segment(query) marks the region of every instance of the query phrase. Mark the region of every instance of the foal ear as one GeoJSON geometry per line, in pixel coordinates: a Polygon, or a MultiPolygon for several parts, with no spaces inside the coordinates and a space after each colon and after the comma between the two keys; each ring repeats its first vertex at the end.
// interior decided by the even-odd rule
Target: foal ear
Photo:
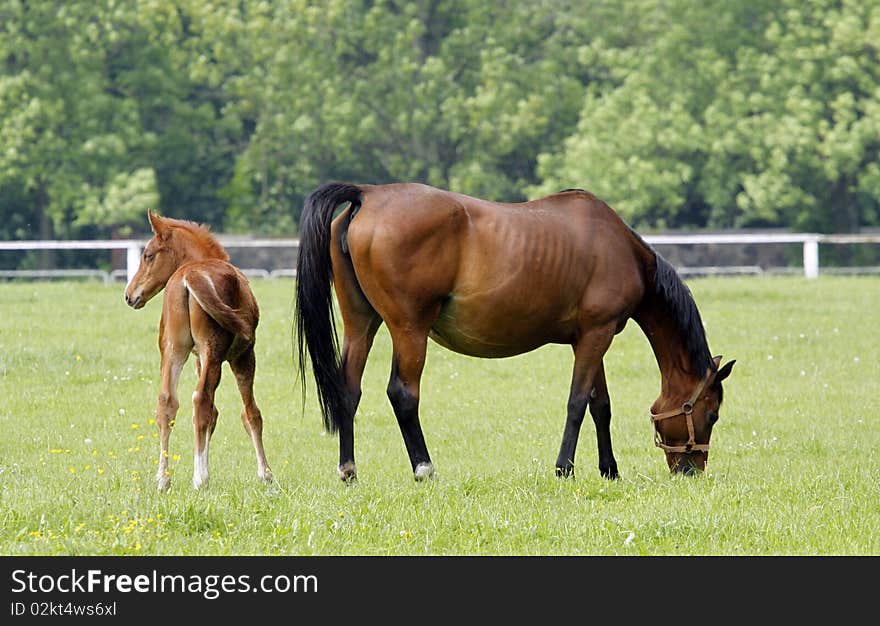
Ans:
{"type": "Polygon", "coordinates": [[[157,213],[152,210],[148,210],[148,217],[153,233],[159,237],[160,239],[163,238],[164,232],[164,225],[161,216],[157,213]]]}
{"type": "Polygon", "coordinates": [[[715,378],[715,383],[719,383],[728,377],[731,373],[736,360],[735,359],[730,361],[726,364],[720,369],[718,371],[715,378]]]}

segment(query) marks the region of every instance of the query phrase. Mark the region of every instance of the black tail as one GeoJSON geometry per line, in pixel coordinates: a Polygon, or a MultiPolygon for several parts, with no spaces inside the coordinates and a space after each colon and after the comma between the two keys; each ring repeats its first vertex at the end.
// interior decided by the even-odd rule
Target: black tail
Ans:
{"type": "Polygon", "coordinates": [[[331,432],[338,430],[338,416],[349,408],[341,366],[341,359],[332,304],[332,269],[330,251],[331,223],[335,209],[345,201],[359,206],[363,191],[356,186],[342,183],[327,183],[314,190],[305,201],[299,227],[300,235],[296,280],[295,330],[297,341],[298,373],[305,402],[306,348],[310,357],[325,428],[331,432]]]}

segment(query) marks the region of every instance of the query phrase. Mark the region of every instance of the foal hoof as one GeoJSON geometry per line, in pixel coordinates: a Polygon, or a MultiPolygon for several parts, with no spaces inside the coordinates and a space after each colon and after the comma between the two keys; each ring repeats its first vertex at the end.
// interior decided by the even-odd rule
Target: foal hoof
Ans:
{"type": "Polygon", "coordinates": [[[356,482],[357,478],[356,464],[352,461],[348,461],[345,463],[338,466],[338,475],[343,482],[350,483],[356,482]]]}
{"type": "Polygon", "coordinates": [[[434,474],[434,468],[432,463],[428,462],[422,462],[417,465],[414,471],[414,479],[417,481],[422,481],[427,480],[432,478],[434,474]]]}
{"type": "Polygon", "coordinates": [[[169,475],[165,474],[161,475],[157,475],[156,479],[157,483],[157,492],[164,493],[170,491],[171,487],[171,480],[169,475]]]}
{"type": "Polygon", "coordinates": [[[258,472],[258,476],[260,480],[264,483],[268,484],[274,482],[274,476],[272,471],[267,468],[266,470],[258,472]]]}

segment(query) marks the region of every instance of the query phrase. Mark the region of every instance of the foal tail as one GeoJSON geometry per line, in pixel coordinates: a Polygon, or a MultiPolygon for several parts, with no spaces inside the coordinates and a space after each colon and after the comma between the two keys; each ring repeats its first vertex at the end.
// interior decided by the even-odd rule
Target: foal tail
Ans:
{"type": "MultiPolygon", "coordinates": [[[[185,272],[184,283],[190,295],[208,315],[212,318],[223,328],[249,342],[254,340],[257,321],[249,311],[248,307],[232,308],[220,295],[214,282],[205,272],[195,270],[185,272]]],[[[250,310],[256,311],[256,304],[254,300],[250,304],[250,310]]],[[[239,294],[246,296],[250,294],[239,294]]],[[[252,296],[248,299],[252,300],[252,296]]]]}
{"type": "Polygon", "coordinates": [[[305,387],[306,349],[310,357],[325,428],[331,432],[338,431],[338,416],[349,409],[333,312],[331,286],[333,277],[330,250],[331,223],[335,209],[344,202],[360,205],[363,191],[357,186],[341,183],[327,183],[313,191],[306,199],[300,221],[300,240],[296,272],[295,334],[297,339],[298,375],[304,402],[306,391],[305,387]]]}

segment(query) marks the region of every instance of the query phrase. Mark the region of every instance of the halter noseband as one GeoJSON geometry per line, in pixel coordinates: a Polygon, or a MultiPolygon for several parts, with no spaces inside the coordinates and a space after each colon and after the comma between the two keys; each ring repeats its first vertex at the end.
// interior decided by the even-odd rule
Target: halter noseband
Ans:
{"type": "Polygon", "coordinates": [[[667,452],[684,453],[690,453],[702,451],[708,452],[710,444],[696,444],[695,439],[695,431],[692,416],[694,405],[699,398],[709,381],[712,374],[711,369],[702,380],[689,400],[682,404],[681,408],[655,414],[649,410],[651,420],[655,428],[655,445],[667,452]],[[659,430],[658,421],[678,416],[685,415],[689,438],[685,445],[675,446],[668,445],[663,442],[659,430]]]}

